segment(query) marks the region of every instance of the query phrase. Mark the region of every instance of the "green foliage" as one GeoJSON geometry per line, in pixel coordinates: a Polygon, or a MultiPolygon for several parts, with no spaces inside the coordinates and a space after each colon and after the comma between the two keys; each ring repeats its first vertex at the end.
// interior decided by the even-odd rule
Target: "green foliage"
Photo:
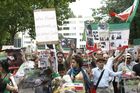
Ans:
{"type": "Polygon", "coordinates": [[[57,21],[58,25],[61,25],[63,20],[64,20],[70,17],[71,13],[71,10],[69,8],[69,0],[0,0],[0,33],[0,47],[3,44],[12,44],[14,43],[14,39],[17,32],[23,32],[27,30],[29,30],[29,34],[31,37],[31,38],[35,39],[35,30],[34,19],[33,10],[35,9],[50,8],[54,8],[56,9],[57,21]]]}

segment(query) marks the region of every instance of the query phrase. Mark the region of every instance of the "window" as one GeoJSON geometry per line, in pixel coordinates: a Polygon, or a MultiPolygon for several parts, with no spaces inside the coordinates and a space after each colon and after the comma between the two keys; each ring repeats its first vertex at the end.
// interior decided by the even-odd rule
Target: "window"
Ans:
{"type": "Polygon", "coordinates": [[[64,36],[69,36],[69,33],[64,33],[64,36]]]}
{"type": "Polygon", "coordinates": [[[64,27],[63,30],[69,30],[69,27],[64,27]]]}
{"type": "Polygon", "coordinates": [[[65,33],[62,35],[67,36],[73,36],[77,34],[75,33],[65,33]]]}
{"type": "Polygon", "coordinates": [[[69,24],[69,21],[64,21],[63,24],[69,24]]]}
{"type": "Polygon", "coordinates": [[[62,30],[62,27],[58,27],[58,30],[62,30]]]}

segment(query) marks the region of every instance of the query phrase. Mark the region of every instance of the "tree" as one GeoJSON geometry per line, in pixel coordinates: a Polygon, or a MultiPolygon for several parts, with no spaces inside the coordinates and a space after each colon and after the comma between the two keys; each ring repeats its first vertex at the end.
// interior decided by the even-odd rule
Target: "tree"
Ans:
{"type": "MultiPolygon", "coordinates": [[[[115,11],[116,13],[120,13],[127,9],[129,7],[133,4],[134,0],[126,0],[128,1],[124,0],[104,0],[102,1],[103,5],[101,8],[97,9],[93,9],[93,18],[96,14],[95,21],[96,22],[100,22],[98,21],[104,18],[104,17],[108,16],[110,15],[108,15],[110,11],[115,11]],[[100,16],[97,16],[98,15],[100,16]]],[[[130,40],[133,41],[133,39],[140,38],[140,21],[139,23],[140,17],[140,5],[137,10],[137,12],[132,22],[131,21],[130,30],[130,40]]],[[[119,19],[115,17],[109,17],[108,21],[106,22],[111,23],[121,23],[124,22],[119,19]]]]}
{"type": "Polygon", "coordinates": [[[35,30],[34,19],[33,10],[35,9],[50,8],[54,8],[56,9],[57,21],[58,25],[62,25],[62,21],[70,17],[71,13],[71,11],[69,7],[69,0],[1,0],[0,3],[0,33],[3,33],[1,34],[0,35],[0,47],[3,44],[14,44],[14,38],[17,32],[23,32],[27,30],[29,30],[29,34],[34,40],[35,36],[35,30]]]}

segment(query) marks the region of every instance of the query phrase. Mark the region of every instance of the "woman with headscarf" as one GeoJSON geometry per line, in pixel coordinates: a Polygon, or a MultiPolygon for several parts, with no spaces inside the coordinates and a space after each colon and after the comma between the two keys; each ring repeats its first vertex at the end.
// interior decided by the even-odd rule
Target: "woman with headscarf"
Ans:
{"type": "MultiPolygon", "coordinates": [[[[7,86],[5,87],[8,87],[11,81],[12,78],[13,80],[13,77],[9,70],[9,64],[7,59],[0,61],[0,69],[2,82],[4,82],[7,86]]],[[[14,87],[10,86],[10,89],[6,88],[3,93],[10,93],[10,91],[17,91],[18,90],[17,86],[12,86],[14,87]]],[[[12,81],[12,83],[13,83],[13,82],[12,81]]]]}
{"type": "Polygon", "coordinates": [[[80,56],[76,55],[72,56],[70,63],[71,61],[71,67],[68,71],[67,73],[71,78],[73,82],[83,83],[85,87],[85,93],[90,93],[90,82],[89,77],[85,69],[82,68],[83,62],[82,58],[80,56]]]}

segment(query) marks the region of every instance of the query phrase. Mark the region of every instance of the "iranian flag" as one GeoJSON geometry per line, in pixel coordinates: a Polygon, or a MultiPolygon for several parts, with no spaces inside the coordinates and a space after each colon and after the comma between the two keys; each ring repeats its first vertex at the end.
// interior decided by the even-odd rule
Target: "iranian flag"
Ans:
{"type": "Polygon", "coordinates": [[[123,21],[130,22],[132,21],[136,13],[137,7],[138,9],[139,0],[134,0],[134,1],[133,5],[129,7],[129,8],[122,12],[118,14],[112,11],[108,14],[112,17],[116,17],[119,18],[123,21]]]}

